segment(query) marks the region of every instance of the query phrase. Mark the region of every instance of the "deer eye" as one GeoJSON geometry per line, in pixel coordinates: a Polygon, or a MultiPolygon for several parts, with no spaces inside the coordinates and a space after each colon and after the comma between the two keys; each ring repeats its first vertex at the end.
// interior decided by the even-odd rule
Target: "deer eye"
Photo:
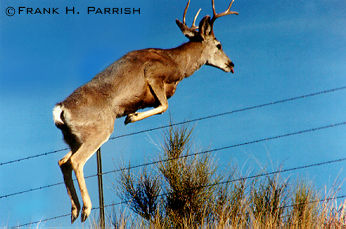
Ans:
{"type": "Polygon", "coordinates": [[[222,48],[221,44],[217,44],[217,47],[220,51],[222,48]]]}

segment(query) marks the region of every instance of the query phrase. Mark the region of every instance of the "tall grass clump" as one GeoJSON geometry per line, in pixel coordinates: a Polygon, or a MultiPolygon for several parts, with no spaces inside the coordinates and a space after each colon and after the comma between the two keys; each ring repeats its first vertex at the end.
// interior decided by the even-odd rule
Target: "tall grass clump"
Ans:
{"type": "Polygon", "coordinates": [[[292,228],[312,228],[318,225],[314,225],[319,219],[318,196],[311,186],[308,186],[306,183],[300,182],[295,188],[292,194],[291,199],[292,207],[289,212],[288,221],[288,225],[292,228]]]}
{"type": "Polygon", "coordinates": [[[255,180],[252,184],[249,195],[250,197],[249,206],[250,220],[261,227],[267,226],[275,228],[281,226],[284,219],[284,207],[287,202],[287,182],[280,180],[279,174],[274,176],[267,176],[265,180],[259,181],[255,180]]]}
{"type": "Polygon", "coordinates": [[[127,206],[131,210],[132,214],[113,219],[113,228],[247,228],[318,228],[322,227],[337,228],[345,226],[345,203],[340,206],[329,204],[328,200],[321,202],[321,197],[312,187],[303,182],[291,185],[288,180],[283,180],[278,174],[250,180],[243,179],[234,167],[225,173],[219,169],[208,153],[198,155],[192,149],[191,138],[192,130],[185,127],[176,128],[171,127],[164,133],[164,139],[159,156],[160,162],[154,167],[147,167],[136,173],[129,169],[123,170],[118,180],[117,192],[122,200],[127,202],[127,206]]]}

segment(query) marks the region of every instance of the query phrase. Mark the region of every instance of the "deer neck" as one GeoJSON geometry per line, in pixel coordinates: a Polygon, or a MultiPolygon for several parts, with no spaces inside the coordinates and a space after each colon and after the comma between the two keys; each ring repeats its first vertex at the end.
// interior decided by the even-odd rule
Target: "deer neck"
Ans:
{"type": "Polygon", "coordinates": [[[200,42],[194,42],[190,41],[176,48],[168,50],[171,57],[177,64],[184,78],[188,77],[191,75],[202,66],[206,63],[206,59],[203,54],[204,52],[204,45],[200,42]]]}

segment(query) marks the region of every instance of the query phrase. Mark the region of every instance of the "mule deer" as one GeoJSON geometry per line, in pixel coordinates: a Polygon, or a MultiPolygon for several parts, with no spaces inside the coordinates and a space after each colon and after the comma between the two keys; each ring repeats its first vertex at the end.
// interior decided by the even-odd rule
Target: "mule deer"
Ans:
{"type": "Polygon", "coordinates": [[[212,0],[213,17],[205,16],[200,22],[198,28],[195,24],[200,9],[197,13],[191,27],[186,26],[185,18],[189,5],[189,0],[185,8],[182,22],[177,19],[176,23],[182,32],[190,41],[178,47],[170,49],[156,49],[152,48],[130,52],[112,64],[96,76],[89,82],[75,90],[71,95],[54,107],[53,114],[55,125],[62,131],[65,141],[72,150],[58,162],[62,172],[65,184],[72,204],[71,213],[71,224],[75,221],[80,211],[80,205],[72,179],[72,169],[76,176],[83,201],[83,207],[80,221],[85,222],[91,211],[91,202],[84,179],[83,170],[84,165],[100,146],[107,141],[113,131],[115,119],[126,115],[125,124],[135,122],[151,116],[165,112],[168,107],[167,99],[174,94],[178,83],[185,78],[190,76],[203,65],[210,65],[221,69],[226,72],[233,72],[234,65],[223,51],[220,42],[214,37],[213,26],[216,19],[222,16],[239,13],[230,10],[234,0],[230,3],[228,9],[222,13],[216,14],[214,0],[212,0]],[[135,111],[147,107],[154,107],[153,109],[142,112],[135,111]]]}

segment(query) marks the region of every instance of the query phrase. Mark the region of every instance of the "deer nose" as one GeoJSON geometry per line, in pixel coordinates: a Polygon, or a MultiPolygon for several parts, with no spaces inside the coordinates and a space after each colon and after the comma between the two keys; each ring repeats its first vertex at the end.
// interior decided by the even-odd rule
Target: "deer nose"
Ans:
{"type": "Polygon", "coordinates": [[[228,65],[230,69],[230,72],[233,73],[234,73],[234,68],[233,70],[234,64],[231,60],[230,62],[229,60],[228,65]]]}

